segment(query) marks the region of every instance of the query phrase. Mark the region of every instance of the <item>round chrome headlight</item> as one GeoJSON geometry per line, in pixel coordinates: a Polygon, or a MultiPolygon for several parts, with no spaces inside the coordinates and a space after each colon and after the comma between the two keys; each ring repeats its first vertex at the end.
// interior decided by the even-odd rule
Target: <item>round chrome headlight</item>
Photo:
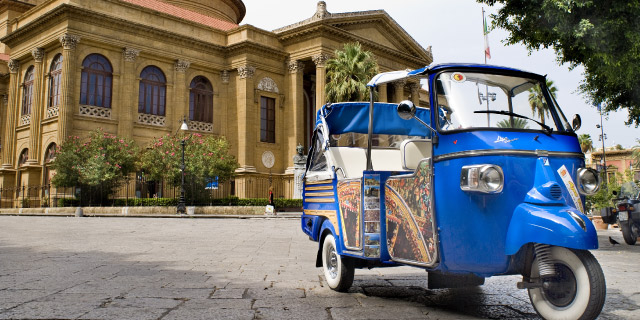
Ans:
{"type": "Polygon", "coordinates": [[[592,195],[596,193],[599,189],[600,185],[600,178],[598,173],[596,170],[589,168],[581,168],[577,170],[578,184],[578,190],[581,194],[586,195],[592,195]]]}
{"type": "Polygon", "coordinates": [[[483,189],[487,192],[492,193],[496,193],[501,191],[503,187],[503,175],[499,167],[495,166],[486,166],[481,169],[480,174],[480,179],[481,189],[483,189]]]}

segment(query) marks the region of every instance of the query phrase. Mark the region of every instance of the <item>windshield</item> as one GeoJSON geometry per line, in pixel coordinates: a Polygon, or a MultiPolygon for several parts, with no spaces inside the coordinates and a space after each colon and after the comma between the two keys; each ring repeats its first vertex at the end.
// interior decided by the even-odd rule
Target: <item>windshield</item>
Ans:
{"type": "Polygon", "coordinates": [[[637,199],[639,195],[640,191],[640,187],[639,187],[633,182],[625,182],[621,187],[620,197],[626,197],[630,199],[637,199]]]}
{"type": "Polygon", "coordinates": [[[452,71],[439,74],[436,79],[438,122],[440,131],[460,130],[478,128],[506,128],[555,131],[559,128],[554,121],[552,115],[556,109],[554,101],[547,98],[547,89],[538,80],[526,78],[494,74],[452,71]]]}

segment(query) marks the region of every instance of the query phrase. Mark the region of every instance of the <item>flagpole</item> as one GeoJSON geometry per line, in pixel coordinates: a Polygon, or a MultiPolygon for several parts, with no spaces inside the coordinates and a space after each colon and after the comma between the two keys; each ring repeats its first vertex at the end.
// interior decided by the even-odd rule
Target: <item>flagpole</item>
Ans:
{"type": "MultiPolygon", "coordinates": [[[[484,57],[484,63],[486,66],[487,62],[487,58],[486,49],[487,51],[486,26],[485,13],[484,8],[482,8],[483,26],[483,35],[485,40],[484,57]]],[[[489,100],[488,89],[488,85],[485,85],[485,94],[487,105],[487,111],[489,111],[489,100]]],[[[490,115],[491,114],[487,113],[487,127],[490,127],[490,115]]]]}

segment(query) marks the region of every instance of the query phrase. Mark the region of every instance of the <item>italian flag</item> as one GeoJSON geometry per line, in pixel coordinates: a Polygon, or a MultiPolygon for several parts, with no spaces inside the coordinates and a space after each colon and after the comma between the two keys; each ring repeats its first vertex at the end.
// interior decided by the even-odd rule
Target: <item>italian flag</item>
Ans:
{"type": "Polygon", "coordinates": [[[491,59],[491,55],[490,51],[488,35],[489,32],[486,20],[484,13],[484,8],[483,10],[483,19],[484,37],[485,47],[484,52],[485,50],[485,56],[487,59],[491,59]]]}

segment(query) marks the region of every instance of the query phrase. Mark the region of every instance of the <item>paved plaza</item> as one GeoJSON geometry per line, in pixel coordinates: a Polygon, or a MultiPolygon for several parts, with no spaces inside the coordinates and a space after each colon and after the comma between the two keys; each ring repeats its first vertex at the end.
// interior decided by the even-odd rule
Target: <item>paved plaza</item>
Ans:
{"type": "MultiPolygon", "coordinates": [[[[349,293],[337,293],[326,287],[320,268],[315,268],[316,243],[309,241],[300,230],[298,219],[101,218],[0,216],[0,319],[318,319],[526,319],[537,318],[525,291],[516,289],[517,276],[488,278],[485,286],[463,290],[426,290],[426,271],[408,267],[356,271],[354,285],[349,293]]],[[[640,247],[609,244],[609,235],[623,244],[621,233],[617,230],[599,231],[601,249],[594,252],[603,267],[607,282],[607,299],[601,319],[640,319],[640,247]]]]}

